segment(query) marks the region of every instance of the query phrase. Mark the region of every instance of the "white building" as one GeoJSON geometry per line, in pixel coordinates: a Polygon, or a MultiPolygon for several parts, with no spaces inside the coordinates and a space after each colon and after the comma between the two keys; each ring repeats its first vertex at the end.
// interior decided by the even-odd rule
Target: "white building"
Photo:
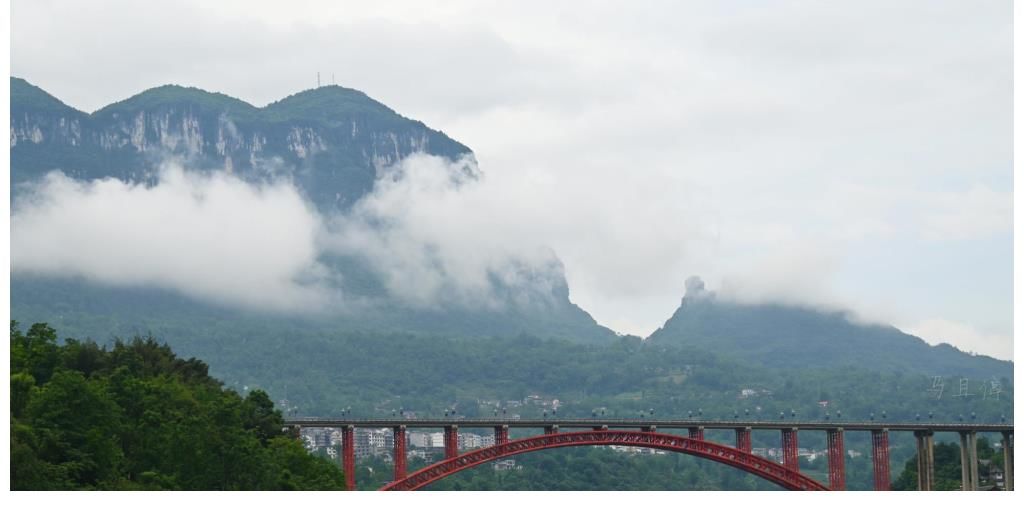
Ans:
{"type": "Polygon", "coordinates": [[[388,454],[393,447],[393,432],[388,428],[373,429],[363,428],[357,428],[355,432],[355,453],[356,457],[378,456],[388,454]]]}
{"type": "Polygon", "coordinates": [[[408,445],[414,448],[422,449],[431,448],[431,435],[426,432],[408,432],[408,445]]]}
{"type": "Polygon", "coordinates": [[[521,466],[517,466],[515,459],[504,459],[494,462],[494,470],[498,471],[511,470],[520,470],[523,468],[521,466]]]}
{"type": "Polygon", "coordinates": [[[429,433],[430,439],[430,443],[429,447],[434,448],[444,448],[444,433],[442,432],[429,433]]]}
{"type": "Polygon", "coordinates": [[[460,450],[474,450],[480,448],[482,443],[480,435],[472,433],[458,433],[458,446],[460,450]]]}

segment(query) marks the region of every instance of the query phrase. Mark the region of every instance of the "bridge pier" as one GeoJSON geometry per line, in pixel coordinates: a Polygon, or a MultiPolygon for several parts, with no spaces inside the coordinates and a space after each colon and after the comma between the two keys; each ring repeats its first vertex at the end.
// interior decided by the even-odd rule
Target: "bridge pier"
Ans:
{"type": "Polygon", "coordinates": [[[641,431],[646,432],[656,432],[658,428],[654,425],[649,425],[651,426],[643,426],[641,427],[641,431]]]}
{"type": "Polygon", "coordinates": [[[509,426],[507,425],[494,426],[495,447],[496,445],[499,449],[499,452],[503,452],[504,448],[502,447],[509,442],[509,426]]]}
{"type": "Polygon", "coordinates": [[[393,452],[394,474],[394,480],[399,480],[406,477],[406,464],[407,460],[406,449],[406,426],[400,425],[393,428],[394,435],[393,442],[394,448],[393,452]]]}
{"type": "Polygon", "coordinates": [[[444,426],[444,439],[445,459],[451,459],[458,456],[458,426],[453,424],[454,425],[444,426]]]}
{"type": "Polygon", "coordinates": [[[596,426],[592,429],[595,431],[606,431],[609,429],[607,425],[602,425],[600,426],[596,426]]]}
{"type": "Polygon", "coordinates": [[[544,427],[544,433],[545,435],[556,434],[559,432],[559,427],[557,424],[553,424],[544,427]]]}
{"type": "Polygon", "coordinates": [[[969,433],[970,437],[970,451],[972,486],[972,490],[977,491],[980,486],[978,464],[979,466],[977,448],[977,431],[972,431],[969,433]]]}
{"type": "Polygon", "coordinates": [[[962,491],[976,491],[979,485],[978,476],[977,447],[976,436],[976,432],[972,431],[960,431],[962,480],[962,491]]]}
{"type": "Polygon", "coordinates": [[[874,473],[874,490],[879,491],[886,491],[890,490],[891,481],[890,472],[889,446],[888,437],[888,429],[872,430],[872,457],[874,473]]]}
{"type": "Polygon", "coordinates": [[[688,434],[689,438],[704,441],[704,426],[698,426],[696,427],[688,427],[688,434]]]}
{"type": "Polygon", "coordinates": [[[736,448],[741,451],[748,453],[752,453],[751,434],[751,427],[735,428],[736,438],[736,448]]]}
{"type": "Polygon", "coordinates": [[[1013,491],[1013,451],[1012,446],[1013,436],[1011,431],[1002,431],[1002,439],[1004,458],[1004,489],[1007,491],[1013,491]]]}
{"type": "Polygon", "coordinates": [[[828,460],[829,477],[830,489],[836,491],[845,490],[845,459],[844,434],[842,428],[836,428],[827,430],[828,460]]]}
{"type": "Polygon", "coordinates": [[[494,427],[495,441],[495,445],[503,445],[509,442],[509,425],[502,425],[494,427]]]}
{"type": "Polygon", "coordinates": [[[346,425],[342,427],[342,462],[346,486],[346,489],[351,491],[356,489],[355,476],[355,437],[354,433],[355,429],[353,425],[346,425]]]}
{"type": "Polygon", "coordinates": [[[790,428],[781,430],[782,438],[783,460],[784,466],[792,470],[799,470],[798,455],[798,439],[797,428],[790,428]]]}
{"type": "Polygon", "coordinates": [[[917,487],[918,491],[932,491],[934,484],[934,445],[933,432],[929,430],[919,430],[914,432],[917,445],[917,466],[918,476],[917,487]]]}

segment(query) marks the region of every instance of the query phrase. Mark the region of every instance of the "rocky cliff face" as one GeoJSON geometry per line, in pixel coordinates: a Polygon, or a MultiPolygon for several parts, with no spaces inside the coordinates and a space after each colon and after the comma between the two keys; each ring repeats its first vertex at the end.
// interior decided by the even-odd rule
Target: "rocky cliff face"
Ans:
{"type": "MultiPolygon", "coordinates": [[[[305,91],[260,108],[222,94],[177,86],[157,87],[89,114],[76,110],[22,79],[11,78],[11,193],[16,197],[20,183],[35,181],[55,168],[80,181],[110,177],[132,182],[154,182],[161,163],[173,158],[196,170],[224,170],[246,179],[257,180],[287,175],[323,214],[344,211],[370,191],[383,169],[417,152],[454,159],[473,156],[467,147],[420,122],[408,119],[358,91],[332,86],[305,91]]],[[[390,296],[369,261],[351,257],[326,257],[323,262],[345,277],[345,293],[358,300],[370,300],[380,306],[358,317],[334,318],[342,328],[399,329],[462,335],[514,335],[522,332],[589,341],[607,340],[616,337],[569,300],[563,267],[555,261],[552,267],[509,267],[510,275],[495,276],[494,292],[506,306],[502,308],[472,307],[433,308],[412,306],[390,296]]],[[[227,313],[202,303],[193,303],[160,289],[103,288],[84,280],[61,280],[16,274],[12,276],[12,315],[23,321],[54,321],[54,317],[67,318],[64,327],[69,335],[110,335],[111,325],[133,325],[145,331],[153,321],[207,321],[227,313]],[[100,317],[102,326],[89,331],[82,326],[100,317]]]]}
{"type": "Polygon", "coordinates": [[[32,179],[57,168],[74,177],[90,179],[110,176],[128,180],[146,179],[168,157],[186,160],[193,168],[221,169],[255,178],[265,173],[288,172],[320,208],[346,207],[370,190],[380,170],[417,151],[454,159],[471,152],[467,147],[417,121],[406,119],[360,92],[332,85],[296,94],[261,109],[227,96],[179,86],[157,87],[88,115],[70,107],[24,80],[12,78],[11,159],[13,184],[32,179]]]}

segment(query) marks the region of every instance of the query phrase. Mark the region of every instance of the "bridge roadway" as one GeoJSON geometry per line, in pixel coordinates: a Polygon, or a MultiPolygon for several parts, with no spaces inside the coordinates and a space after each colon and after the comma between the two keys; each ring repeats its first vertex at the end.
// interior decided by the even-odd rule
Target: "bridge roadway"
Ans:
{"type": "Polygon", "coordinates": [[[847,431],[875,431],[879,430],[900,431],[961,432],[1013,432],[1013,423],[977,423],[959,422],[955,423],[864,421],[756,421],[736,419],[732,420],[706,420],[591,418],[505,419],[498,418],[456,419],[431,418],[427,419],[389,418],[333,418],[303,417],[285,419],[285,426],[339,428],[347,426],[362,428],[392,428],[402,426],[409,428],[442,428],[454,426],[460,428],[493,428],[497,427],[542,429],[559,428],[583,428],[632,429],[636,428],[683,429],[695,428],[731,430],[746,428],[757,430],[781,430],[788,429],[825,431],[840,429],[847,431]]]}
{"type": "Polygon", "coordinates": [[[1004,456],[1005,489],[1013,490],[1013,423],[847,421],[761,421],[745,419],[715,420],[632,418],[550,418],[536,419],[482,418],[361,418],[343,417],[327,418],[287,418],[284,423],[298,437],[302,428],[337,428],[342,430],[342,462],[348,489],[355,489],[355,429],[360,428],[390,428],[393,432],[394,482],[384,488],[415,489],[469,466],[497,459],[510,453],[505,449],[526,446],[533,449],[572,445],[592,445],[603,442],[658,447],[660,442],[682,440],[682,436],[658,434],[658,430],[686,430],[694,446],[720,451],[721,461],[732,464],[739,463],[741,469],[771,480],[779,475],[789,488],[806,489],[808,484],[820,485],[800,475],[798,459],[798,431],[822,431],[826,432],[829,489],[845,490],[845,461],[844,434],[850,431],[870,431],[872,447],[872,460],[876,490],[890,489],[889,433],[894,432],[913,432],[917,447],[918,490],[932,490],[934,485],[934,434],[938,432],[959,433],[961,450],[962,490],[979,490],[977,444],[977,433],[1001,433],[1004,456]],[[444,460],[410,475],[406,475],[406,454],[407,430],[415,428],[440,428],[444,430],[444,460]],[[773,430],[781,433],[782,465],[752,455],[752,430],[773,430]],[[458,430],[494,428],[495,447],[478,449],[459,456],[458,430]],[[734,430],[735,447],[705,442],[705,430],[734,430]],[[509,439],[509,429],[543,429],[543,435],[514,440],[509,439]],[[594,433],[559,433],[559,429],[585,429],[594,433]],[[806,484],[793,483],[803,477],[806,484]]]}

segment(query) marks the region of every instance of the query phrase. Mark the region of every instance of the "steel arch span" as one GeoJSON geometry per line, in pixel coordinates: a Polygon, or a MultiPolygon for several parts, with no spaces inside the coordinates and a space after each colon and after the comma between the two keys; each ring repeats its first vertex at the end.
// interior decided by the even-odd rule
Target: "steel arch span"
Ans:
{"type": "Polygon", "coordinates": [[[488,462],[515,455],[547,449],[578,446],[609,445],[643,447],[688,454],[728,465],[760,477],[790,490],[829,490],[823,484],[783,465],[732,447],[697,439],[655,432],[604,430],[554,433],[510,441],[506,443],[475,450],[431,465],[382,487],[381,491],[416,490],[458,472],[488,462]]]}

